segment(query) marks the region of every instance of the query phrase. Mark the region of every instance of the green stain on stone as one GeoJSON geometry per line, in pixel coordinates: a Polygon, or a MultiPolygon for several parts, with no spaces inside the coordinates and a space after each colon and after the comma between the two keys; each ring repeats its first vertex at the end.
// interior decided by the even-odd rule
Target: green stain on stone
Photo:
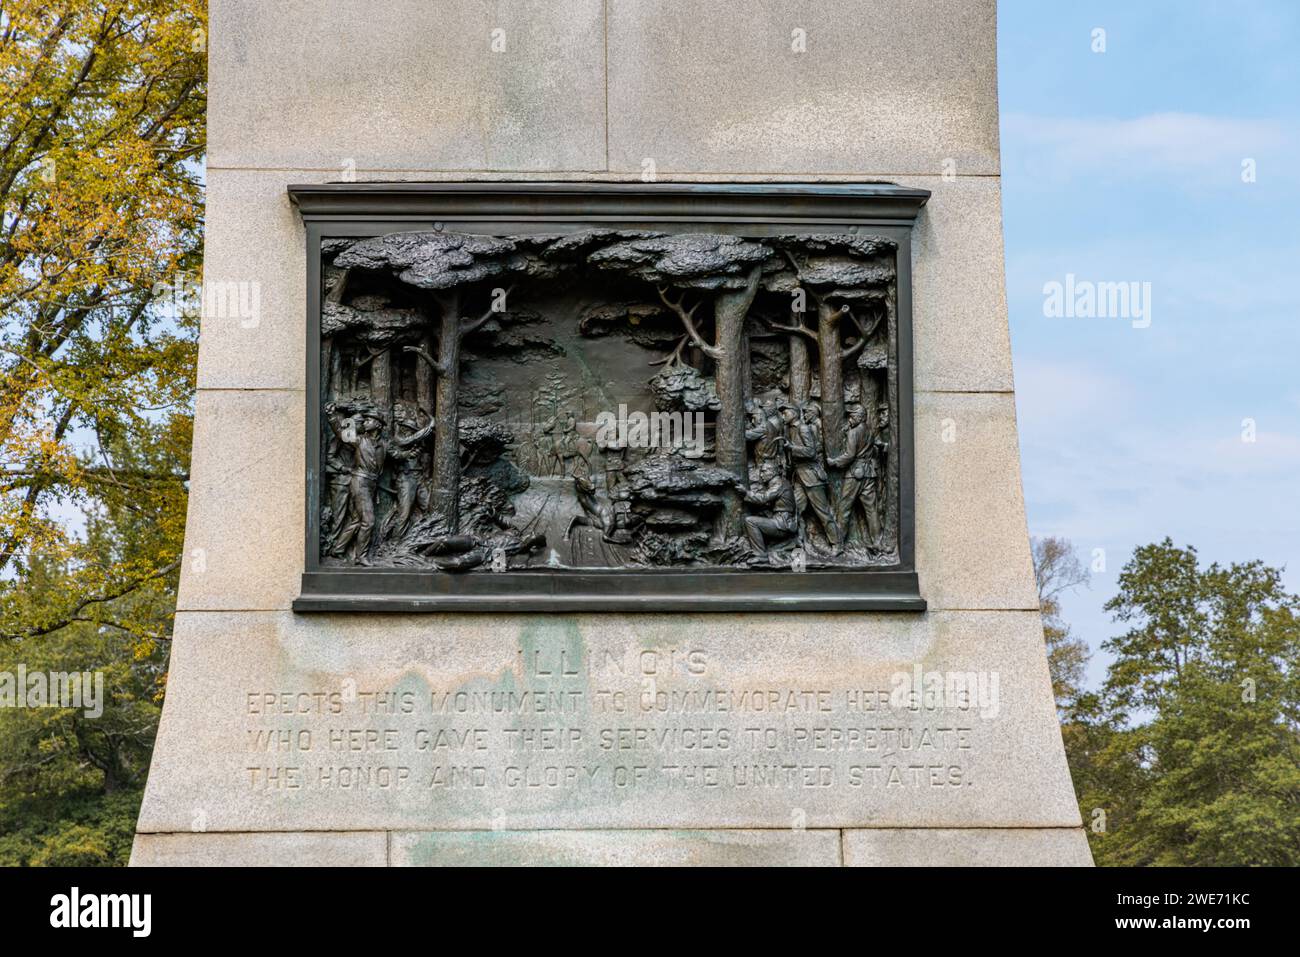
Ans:
{"type": "Polygon", "coordinates": [[[573,619],[554,616],[535,616],[526,620],[520,627],[518,645],[520,649],[524,687],[534,691],[556,686],[557,681],[571,682],[587,680],[587,649],[577,622],[573,619]]]}

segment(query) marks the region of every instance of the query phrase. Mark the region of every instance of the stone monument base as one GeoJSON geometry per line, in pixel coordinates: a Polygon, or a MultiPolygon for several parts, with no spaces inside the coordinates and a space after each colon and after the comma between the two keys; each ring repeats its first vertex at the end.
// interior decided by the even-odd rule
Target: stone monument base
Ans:
{"type": "Polygon", "coordinates": [[[1061,749],[1036,612],[935,612],[915,614],[561,616],[305,615],[286,613],[179,613],[168,698],[132,858],[135,865],[206,864],[431,865],[435,864],[1086,865],[1092,863],[1061,749]],[[972,694],[964,700],[951,685],[959,674],[972,694]],[[913,685],[938,696],[910,696],[913,685]],[[934,675],[948,677],[946,697],[934,675]]]}

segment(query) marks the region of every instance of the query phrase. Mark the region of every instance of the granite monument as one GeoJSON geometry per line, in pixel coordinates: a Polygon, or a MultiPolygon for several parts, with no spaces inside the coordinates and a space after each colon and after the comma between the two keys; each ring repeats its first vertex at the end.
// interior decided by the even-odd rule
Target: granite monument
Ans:
{"type": "Polygon", "coordinates": [[[133,850],[133,864],[1090,864],[1052,700],[1021,494],[1002,259],[993,2],[931,0],[910,4],[557,0],[512,4],[211,1],[205,293],[190,506],[167,698],[133,850]]]}

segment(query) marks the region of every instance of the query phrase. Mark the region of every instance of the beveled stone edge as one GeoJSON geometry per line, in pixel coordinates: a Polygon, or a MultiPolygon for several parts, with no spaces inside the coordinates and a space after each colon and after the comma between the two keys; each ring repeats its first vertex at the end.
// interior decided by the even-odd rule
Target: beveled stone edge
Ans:
{"type": "Polygon", "coordinates": [[[627,572],[599,576],[576,573],[561,579],[524,573],[504,582],[495,577],[459,581],[457,591],[449,591],[450,585],[412,572],[326,570],[303,573],[301,595],[292,601],[292,612],[493,612],[520,613],[631,612],[686,613],[765,611],[815,612],[820,611],[876,611],[925,612],[927,606],[919,591],[919,580],[916,571],[869,571],[788,573],[764,572],[755,574],[670,571],[667,575],[627,572]],[[688,593],[671,586],[686,581],[698,590],[688,593]],[[515,578],[537,579],[532,588],[523,587],[515,578]],[[803,587],[797,594],[782,591],[793,587],[792,579],[803,587]],[[436,592],[426,586],[446,586],[436,592]]]}
{"type": "MultiPolygon", "coordinates": [[[[1043,837],[1064,835],[1076,837],[1076,857],[1054,861],[1037,860],[1023,866],[1092,866],[1093,862],[1086,834],[1082,826],[977,826],[955,827],[927,826],[882,826],[878,827],[817,827],[804,829],[749,827],[675,828],[658,827],[550,828],[494,830],[402,828],[398,829],[314,830],[166,831],[151,832],[136,831],[129,867],[165,866],[137,863],[137,849],[151,838],[181,838],[181,844],[193,841],[195,852],[202,854],[202,844],[212,838],[246,838],[271,840],[277,836],[326,838],[373,837],[383,841],[384,866],[418,866],[393,863],[394,839],[427,835],[450,835],[485,838],[498,848],[515,837],[531,838],[562,835],[564,840],[585,836],[615,840],[632,835],[669,837],[687,841],[699,841],[702,847],[711,846],[713,841],[748,836],[786,836],[793,842],[805,835],[827,838],[834,836],[835,861],[815,864],[792,857],[789,863],[799,866],[882,866],[850,862],[848,843],[855,834],[889,835],[942,832],[993,838],[1008,835],[1043,837]]],[[[964,866],[948,862],[917,862],[904,866],[964,866]]],[[[780,852],[783,842],[776,840],[766,845],[765,850],[780,852]]],[[[307,861],[299,866],[339,866],[307,861]]],[[[968,866],[1001,866],[971,861],[968,866]]],[[[701,866],[718,866],[721,862],[706,862],[701,866]]],[[[633,860],[639,866],[649,861],[633,860]]],[[[757,866],[741,862],[740,866],[757,866]]]]}
{"type": "MultiPolygon", "coordinates": [[[[272,852],[275,838],[306,839],[315,842],[313,846],[288,850],[317,854],[341,851],[356,856],[348,866],[367,867],[387,867],[390,861],[391,842],[388,833],[380,829],[330,830],[227,831],[223,830],[142,832],[137,826],[128,863],[130,867],[204,866],[204,862],[197,860],[176,861],[174,865],[159,863],[141,863],[138,858],[155,852],[146,849],[151,843],[160,851],[160,844],[190,845],[195,858],[204,854],[215,844],[223,844],[248,854],[263,854],[272,852]],[[248,843],[241,847],[239,838],[247,839],[248,843]]],[[[317,860],[291,861],[292,866],[341,866],[338,861],[317,860]]],[[[217,864],[209,862],[206,866],[258,866],[246,861],[237,863],[217,864]]],[[[187,849],[182,852],[188,856],[192,852],[187,849]]]]}

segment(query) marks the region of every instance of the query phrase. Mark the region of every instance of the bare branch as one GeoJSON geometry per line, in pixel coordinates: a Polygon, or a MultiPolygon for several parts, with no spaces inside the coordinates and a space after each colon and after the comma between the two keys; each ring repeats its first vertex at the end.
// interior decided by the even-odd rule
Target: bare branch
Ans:
{"type": "Polygon", "coordinates": [[[698,301],[690,310],[684,308],[684,295],[675,302],[667,296],[667,287],[657,287],[657,291],[661,300],[667,307],[678,315],[693,343],[711,358],[718,358],[722,351],[706,342],[700,335],[694,321],[694,314],[699,305],[698,301]]]}
{"type": "Polygon", "coordinates": [[[854,345],[841,351],[841,357],[845,359],[850,358],[862,350],[866,343],[874,334],[883,319],[883,315],[878,314],[869,329],[865,329],[860,321],[847,305],[842,308],[847,312],[848,316],[858,330],[858,337],[854,345]]]}
{"type": "Polygon", "coordinates": [[[799,288],[803,289],[808,296],[816,303],[820,304],[822,300],[820,296],[807,284],[801,268],[791,252],[783,248],[778,249],[790,264],[798,282],[799,288]]]}
{"type": "MultiPolygon", "coordinates": [[[[495,296],[493,297],[494,303],[483,314],[476,319],[468,322],[463,320],[460,329],[460,334],[462,338],[471,334],[479,328],[495,315],[501,314],[494,309],[495,300],[495,296]]],[[[505,289],[502,299],[507,299],[514,288],[513,284],[505,289]]]]}
{"type": "Polygon", "coordinates": [[[649,361],[648,365],[653,366],[663,365],[666,366],[676,364],[681,361],[681,355],[686,345],[690,340],[689,334],[684,334],[677,342],[675,347],[668,356],[661,359],[649,361]]]}
{"type": "Polygon", "coordinates": [[[435,374],[441,376],[450,374],[442,363],[437,360],[423,347],[409,345],[404,347],[404,351],[413,353],[426,362],[435,373],[435,374]]]}
{"type": "Polygon", "coordinates": [[[803,335],[815,342],[817,341],[817,336],[815,331],[807,327],[804,323],[805,312],[797,312],[792,309],[792,315],[797,315],[799,318],[798,324],[791,324],[787,325],[775,322],[770,319],[765,320],[768,327],[773,330],[803,335]]]}
{"type": "Polygon", "coordinates": [[[841,348],[840,352],[841,360],[853,357],[864,348],[867,338],[862,326],[848,306],[842,306],[841,312],[847,314],[858,330],[858,336],[853,345],[845,348],[841,348]]]}

